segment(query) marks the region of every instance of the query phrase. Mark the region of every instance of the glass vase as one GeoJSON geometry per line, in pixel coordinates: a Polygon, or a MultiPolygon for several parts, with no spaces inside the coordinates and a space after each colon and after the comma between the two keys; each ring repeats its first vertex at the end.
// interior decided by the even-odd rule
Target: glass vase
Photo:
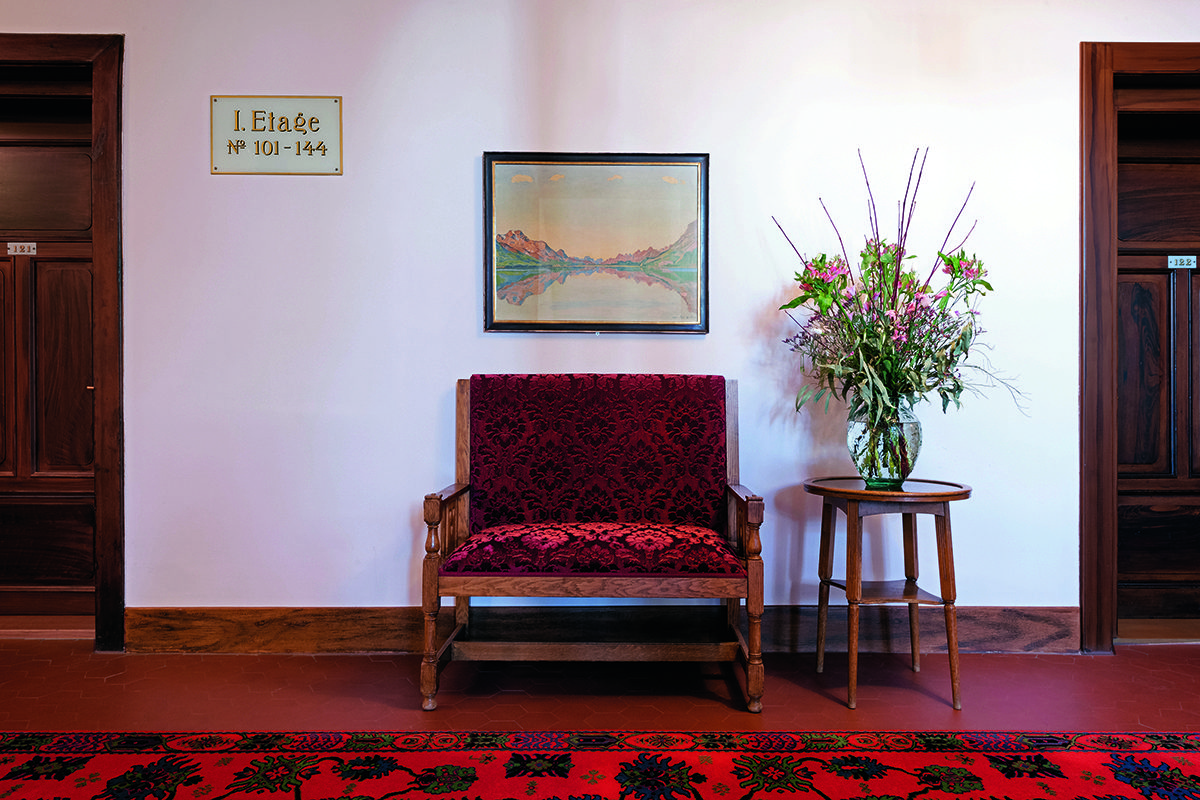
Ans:
{"type": "Polygon", "coordinates": [[[904,481],[912,471],[919,453],[922,439],[920,422],[910,408],[901,406],[895,417],[873,426],[865,415],[852,416],[847,421],[847,446],[853,463],[869,489],[892,491],[900,490],[904,481]]]}

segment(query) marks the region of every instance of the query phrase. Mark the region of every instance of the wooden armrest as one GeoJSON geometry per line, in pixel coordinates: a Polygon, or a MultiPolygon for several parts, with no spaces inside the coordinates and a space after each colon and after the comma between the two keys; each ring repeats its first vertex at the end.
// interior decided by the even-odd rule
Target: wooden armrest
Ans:
{"type": "Polygon", "coordinates": [[[761,504],[763,502],[761,497],[754,494],[745,486],[738,484],[727,484],[727,490],[735,496],[739,502],[746,503],[756,502],[761,504]]]}
{"type": "Polygon", "coordinates": [[[423,509],[427,531],[425,547],[427,558],[442,553],[445,545],[457,546],[461,527],[465,522],[465,512],[460,513],[460,507],[468,495],[470,487],[470,483],[453,483],[439,491],[425,495],[423,509]],[[440,529],[444,520],[450,529],[445,535],[440,529]]]}
{"type": "Polygon", "coordinates": [[[443,505],[455,500],[471,488],[469,483],[453,483],[437,492],[425,495],[424,512],[424,517],[427,525],[435,525],[440,523],[443,505]]]}
{"type": "Polygon", "coordinates": [[[740,555],[757,559],[761,552],[761,544],[759,528],[764,518],[764,503],[762,498],[740,484],[728,484],[727,489],[727,496],[730,500],[728,511],[729,536],[738,549],[740,555]]]}

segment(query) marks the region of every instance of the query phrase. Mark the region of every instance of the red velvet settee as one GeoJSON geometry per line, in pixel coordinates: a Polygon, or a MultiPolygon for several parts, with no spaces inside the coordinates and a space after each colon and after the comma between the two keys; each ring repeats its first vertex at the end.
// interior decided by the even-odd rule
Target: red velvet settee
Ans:
{"type": "Polygon", "coordinates": [[[736,383],[719,376],[640,374],[537,374],[533,375],[477,375],[457,383],[456,483],[425,497],[426,551],[423,567],[424,656],[420,679],[424,709],[435,709],[439,673],[446,660],[736,661],[744,665],[744,691],[750,711],[762,709],[761,619],[763,608],[763,569],[759,534],[764,502],[738,483],[736,383]],[[470,633],[472,597],[709,598],[725,602],[720,635],[696,642],[663,641],[481,641],[470,633]],[[438,618],[442,597],[455,597],[455,625],[446,635],[439,635],[438,618]]]}

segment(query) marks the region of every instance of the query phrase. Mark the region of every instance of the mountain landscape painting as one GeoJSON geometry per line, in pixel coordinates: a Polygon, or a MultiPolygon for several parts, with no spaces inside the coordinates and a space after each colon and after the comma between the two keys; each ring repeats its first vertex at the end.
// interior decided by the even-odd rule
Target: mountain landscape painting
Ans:
{"type": "Polygon", "coordinates": [[[487,198],[488,328],[498,330],[665,330],[702,331],[707,324],[705,213],[707,157],[577,156],[485,153],[485,193],[487,198]]]}

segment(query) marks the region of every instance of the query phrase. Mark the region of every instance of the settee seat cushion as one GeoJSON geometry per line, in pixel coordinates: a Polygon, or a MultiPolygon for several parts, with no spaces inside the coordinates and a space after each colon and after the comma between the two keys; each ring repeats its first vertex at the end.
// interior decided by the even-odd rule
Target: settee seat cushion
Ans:
{"type": "Polygon", "coordinates": [[[446,559],[441,568],[442,575],[519,575],[745,575],[745,568],[721,535],[713,529],[695,525],[640,522],[537,522],[501,524],[475,533],[446,559]]]}

